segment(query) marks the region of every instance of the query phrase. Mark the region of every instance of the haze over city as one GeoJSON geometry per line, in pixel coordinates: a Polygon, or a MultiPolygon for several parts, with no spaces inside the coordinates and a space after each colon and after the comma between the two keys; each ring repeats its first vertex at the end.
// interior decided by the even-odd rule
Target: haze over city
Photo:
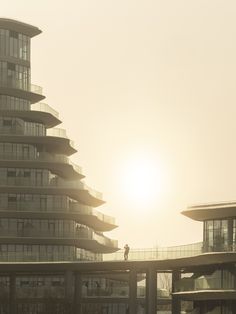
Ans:
{"type": "Polygon", "coordinates": [[[32,82],[43,87],[47,103],[58,111],[68,134],[78,145],[78,153],[71,157],[84,169],[86,183],[102,192],[107,203],[100,209],[116,217],[119,227],[109,235],[118,239],[121,248],[127,242],[132,247],[167,246],[202,241],[202,224],[188,219],[180,214],[189,204],[236,200],[235,186],[236,170],[235,130],[236,98],[234,89],[236,68],[235,20],[236,6],[235,1],[149,0],[128,0],[50,1],[42,0],[38,3],[31,1],[9,1],[1,4],[1,16],[16,19],[39,27],[43,32],[36,40],[32,40],[32,82]]]}

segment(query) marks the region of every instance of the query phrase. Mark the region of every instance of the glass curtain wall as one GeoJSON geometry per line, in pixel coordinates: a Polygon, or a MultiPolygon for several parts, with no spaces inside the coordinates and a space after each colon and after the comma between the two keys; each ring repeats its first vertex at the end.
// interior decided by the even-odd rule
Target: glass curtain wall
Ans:
{"type": "Polygon", "coordinates": [[[232,223],[232,220],[228,219],[226,220],[209,220],[204,222],[204,244],[203,248],[205,252],[212,251],[225,251],[229,250],[232,246],[232,228],[230,227],[232,223]]]}
{"type": "Polygon", "coordinates": [[[23,34],[18,33],[12,30],[0,29],[0,55],[2,56],[6,56],[20,59],[28,61],[30,60],[30,38],[27,36],[23,34]]]}
{"type": "Polygon", "coordinates": [[[25,66],[9,62],[4,61],[0,61],[0,82],[1,86],[10,87],[18,89],[29,90],[30,88],[30,68],[25,66]]]}

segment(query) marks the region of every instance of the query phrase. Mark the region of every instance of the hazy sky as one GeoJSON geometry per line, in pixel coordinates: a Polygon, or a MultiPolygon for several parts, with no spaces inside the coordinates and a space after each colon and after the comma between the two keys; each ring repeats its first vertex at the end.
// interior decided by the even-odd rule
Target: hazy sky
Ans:
{"type": "MultiPolygon", "coordinates": [[[[118,239],[121,247],[127,242],[132,247],[151,247],[155,245],[165,246],[202,241],[202,224],[188,219],[180,214],[189,204],[236,200],[236,155],[235,142],[236,126],[235,87],[236,65],[236,0],[86,0],[43,0],[39,1],[23,0],[1,2],[1,16],[20,20],[39,27],[44,33],[32,40],[32,83],[43,86],[47,103],[58,111],[69,136],[78,144],[79,152],[72,158],[85,169],[86,182],[102,192],[107,203],[101,209],[117,218],[119,228],[110,235],[118,239]],[[141,158],[151,165],[155,163],[160,173],[155,200],[140,207],[129,199],[122,188],[127,172],[127,165],[141,158]]],[[[152,188],[153,183],[145,182],[152,188]]]]}

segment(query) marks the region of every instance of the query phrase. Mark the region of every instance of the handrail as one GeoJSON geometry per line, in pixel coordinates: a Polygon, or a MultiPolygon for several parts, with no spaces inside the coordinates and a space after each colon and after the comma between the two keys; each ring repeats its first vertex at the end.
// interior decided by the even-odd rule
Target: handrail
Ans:
{"type": "Polygon", "coordinates": [[[41,95],[43,94],[43,90],[41,86],[33,84],[25,84],[27,85],[23,87],[22,85],[22,81],[12,78],[7,76],[7,71],[2,70],[1,72],[2,74],[2,78],[0,81],[0,86],[2,87],[13,88],[22,90],[30,92],[41,95]]]}
{"type": "Polygon", "coordinates": [[[90,216],[92,215],[96,216],[99,220],[103,221],[103,222],[115,225],[115,218],[111,217],[113,216],[106,215],[89,206],[79,204],[75,202],[70,204],[70,212],[74,212],[78,213],[82,215],[86,215],[90,216]]]}
{"type": "MultiPolygon", "coordinates": [[[[203,244],[202,242],[196,242],[198,243],[187,244],[189,245],[184,245],[169,247],[146,248],[135,249],[131,249],[129,252],[129,260],[154,260],[173,259],[177,258],[194,256],[202,254],[202,250],[203,244]]],[[[119,250],[118,252],[107,254],[104,257],[105,260],[122,260],[124,255],[124,250],[119,250]]]]}
{"type": "Polygon", "coordinates": [[[52,154],[44,152],[40,152],[38,155],[32,156],[12,156],[12,153],[8,154],[5,153],[3,154],[0,153],[0,159],[7,160],[16,160],[20,161],[20,160],[24,161],[28,160],[29,161],[39,161],[52,162],[56,162],[63,163],[71,165],[76,172],[80,174],[84,174],[83,173],[82,167],[81,167],[70,160],[67,156],[58,154],[52,154]]]}
{"type": "Polygon", "coordinates": [[[50,106],[48,104],[39,102],[39,103],[32,104],[31,106],[31,110],[34,111],[38,111],[45,112],[49,113],[58,118],[59,118],[59,113],[50,106]]]}

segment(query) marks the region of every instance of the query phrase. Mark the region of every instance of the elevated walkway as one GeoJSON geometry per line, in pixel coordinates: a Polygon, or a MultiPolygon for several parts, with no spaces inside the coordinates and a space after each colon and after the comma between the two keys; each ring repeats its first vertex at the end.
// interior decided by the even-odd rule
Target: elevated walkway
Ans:
{"type": "MultiPolygon", "coordinates": [[[[180,300],[177,295],[173,294],[171,298],[158,295],[158,275],[162,273],[169,274],[172,279],[172,285],[179,280],[181,272],[194,272],[200,268],[214,267],[218,267],[224,264],[235,264],[236,260],[236,252],[222,252],[220,253],[207,253],[195,256],[175,259],[158,260],[122,261],[86,262],[64,262],[4,263],[0,263],[0,276],[4,277],[9,276],[9,298],[2,302],[8,302],[11,306],[11,314],[17,313],[14,306],[19,301],[19,296],[17,293],[21,293],[21,287],[18,292],[16,283],[18,279],[26,277],[30,278],[40,276],[40,278],[55,275],[64,277],[65,283],[65,293],[61,302],[70,303],[73,309],[70,313],[77,314],[83,314],[83,308],[84,304],[101,303],[125,304],[129,310],[128,314],[138,314],[137,308],[140,304],[144,306],[146,314],[156,314],[157,306],[170,304],[172,308],[172,314],[180,314],[180,300]],[[115,288],[120,286],[111,286],[108,288],[114,291],[102,291],[98,278],[101,277],[105,280],[111,279],[116,277],[117,283],[121,282],[120,276],[126,276],[126,286],[128,290],[118,297],[115,288]],[[146,286],[141,296],[139,285],[139,274],[145,274],[146,286]],[[87,282],[93,282],[97,284],[96,289],[92,291],[84,280],[87,278],[94,278],[87,282]]],[[[42,285],[29,286],[29,292],[26,297],[30,298],[30,291],[35,291],[34,298],[37,299],[37,294],[40,289],[43,290],[42,285]]],[[[55,297],[52,293],[52,298],[58,298],[58,294],[55,291],[55,297]]],[[[52,286],[53,290],[62,288],[56,286],[52,286]]],[[[45,298],[50,296],[50,290],[45,298]]]]}

